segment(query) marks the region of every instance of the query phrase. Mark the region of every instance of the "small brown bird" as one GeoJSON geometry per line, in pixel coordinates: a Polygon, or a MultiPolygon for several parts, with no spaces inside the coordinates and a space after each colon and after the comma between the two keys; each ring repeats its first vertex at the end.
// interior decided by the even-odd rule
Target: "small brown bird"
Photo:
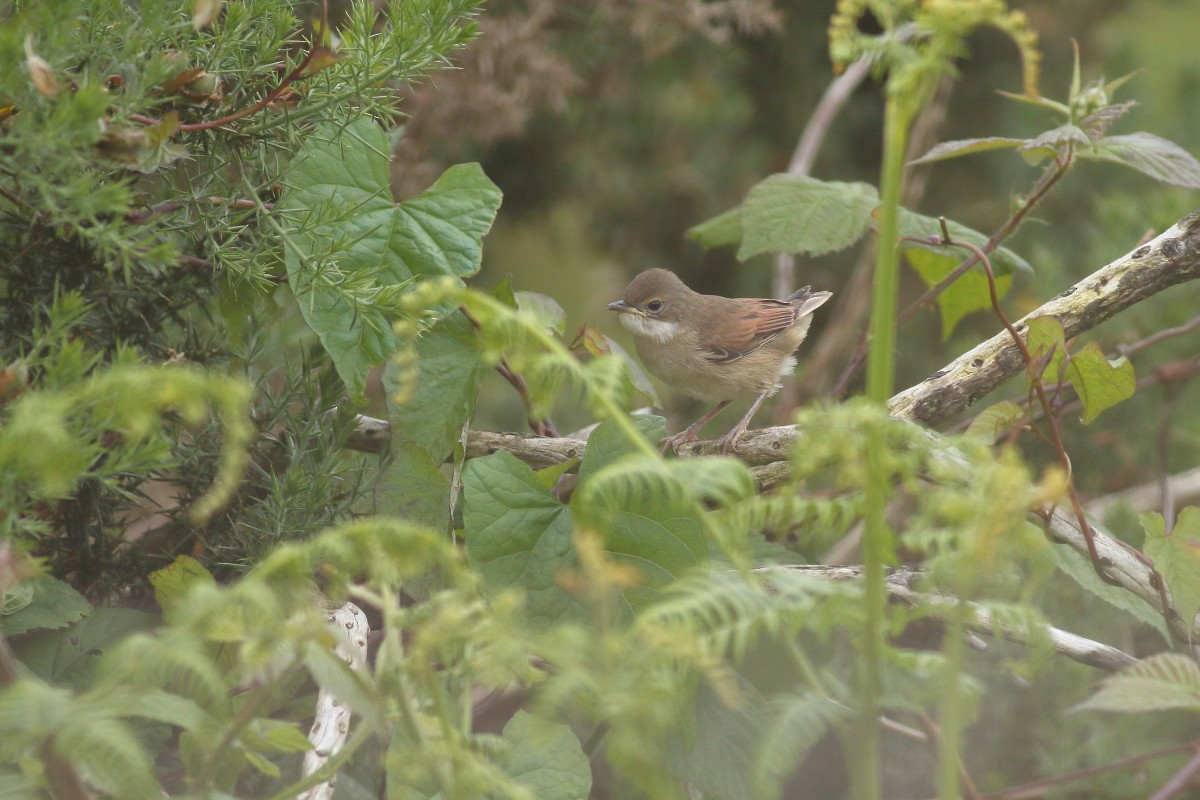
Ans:
{"type": "Polygon", "coordinates": [[[606,307],[620,313],[621,322],[634,334],[636,349],[646,368],[654,375],[692,396],[718,405],[682,432],[661,440],[663,451],[697,440],[698,431],[739,396],[754,393],[758,395],[746,415],[720,440],[721,452],[731,453],[763,401],[780,387],[780,381],[794,370],[796,363],[793,353],[806,337],[812,313],[833,295],[829,292],[812,292],[809,286],[799,290],[786,301],[704,295],[691,290],[673,272],[653,268],[634,277],[621,298],[606,307]]]}

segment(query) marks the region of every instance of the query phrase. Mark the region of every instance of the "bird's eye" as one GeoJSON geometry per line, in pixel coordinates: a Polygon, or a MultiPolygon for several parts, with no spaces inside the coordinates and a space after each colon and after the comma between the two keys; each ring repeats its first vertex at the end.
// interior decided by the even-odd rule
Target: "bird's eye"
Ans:
{"type": "Polygon", "coordinates": [[[655,299],[646,304],[646,308],[651,312],[657,313],[659,311],[663,308],[664,304],[661,300],[655,299]]]}

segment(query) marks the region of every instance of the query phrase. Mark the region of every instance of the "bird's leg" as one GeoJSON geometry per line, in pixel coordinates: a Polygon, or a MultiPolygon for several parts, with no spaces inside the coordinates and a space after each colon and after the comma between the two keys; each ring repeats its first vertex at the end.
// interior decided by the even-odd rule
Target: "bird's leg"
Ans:
{"type": "Polygon", "coordinates": [[[728,433],[719,440],[720,452],[726,455],[732,454],[740,438],[746,431],[751,420],[761,405],[772,391],[768,390],[759,395],[745,415],[728,433]]]}
{"type": "Polygon", "coordinates": [[[664,456],[669,449],[676,452],[679,446],[686,443],[697,441],[699,429],[730,405],[731,399],[720,402],[715,408],[703,416],[684,431],[665,438],[659,442],[664,456]]]}

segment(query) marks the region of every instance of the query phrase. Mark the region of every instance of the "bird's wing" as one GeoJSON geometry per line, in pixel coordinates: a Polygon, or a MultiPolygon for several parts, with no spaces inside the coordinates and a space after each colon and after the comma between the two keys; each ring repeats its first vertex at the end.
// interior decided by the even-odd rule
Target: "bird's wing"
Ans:
{"type": "Polygon", "coordinates": [[[754,351],[794,324],[797,317],[797,309],[791,303],[768,299],[746,299],[737,300],[739,306],[722,330],[711,335],[704,340],[705,358],[717,363],[730,363],[754,351]]]}

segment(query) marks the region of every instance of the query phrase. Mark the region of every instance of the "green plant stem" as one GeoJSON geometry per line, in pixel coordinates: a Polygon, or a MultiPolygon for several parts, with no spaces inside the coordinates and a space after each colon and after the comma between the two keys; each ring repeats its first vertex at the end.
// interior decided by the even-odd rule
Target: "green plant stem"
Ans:
{"type": "MultiPolygon", "coordinates": [[[[893,547],[885,519],[885,510],[891,491],[886,444],[880,434],[869,437],[867,445],[868,476],[863,547],[862,551],[865,612],[858,667],[859,729],[856,739],[855,793],[859,800],[878,800],[881,796],[877,718],[880,711],[880,674],[885,648],[886,605],[885,566],[893,547]]],[[[898,220],[909,115],[904,112],[905,100],[889,96],[885,112],[883,168],[881,179],[881,206],[878,219],[879,235],[874,274],[867,381],[867,398],[881,407],[885,407],[893,387],[896,302],[898,286],[897,250],[898,220]]]]}
{"type": "Polygon", "coordinates": [[[360,723],[354,730],[347,742],[318,769],[307,777],[270,796],[267,800],[291,800],[312,787],[328,781],[336,775],[344,764],[348,762],[357,750],[371,736],[371,730],[369,726],[360,723]]]}
{"type": "Polygon", "coordinates": [[[956,603],[944,633],[943,651],[945,660],[943,677],[941,684],[940,732],[937,739],[938,800],[957,800],[960,796],[960,765],[959,742],[963,724],[963,704],[958,678],[961,673],[965,656],[964,641],[964,629],[969,607],[964,603],[956,603]]]}

